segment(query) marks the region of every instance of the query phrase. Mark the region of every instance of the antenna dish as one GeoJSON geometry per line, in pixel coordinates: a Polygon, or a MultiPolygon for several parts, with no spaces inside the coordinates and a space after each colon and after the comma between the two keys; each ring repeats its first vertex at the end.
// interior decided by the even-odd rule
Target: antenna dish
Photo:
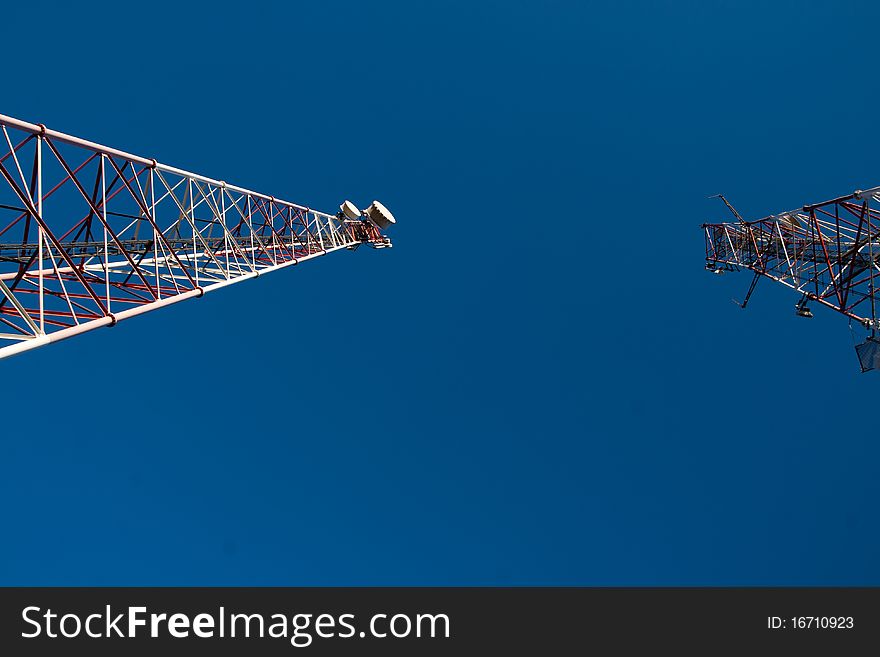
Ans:
{"type": "Polygon", "coordinates": [[[394,216],[388,211],[386,207],[377,201],[373,201],[373,203],[363,211],[379,228],[383,230],[396,223],[394,216]]]}
{"type": "Polygon", "coordinates": [[[361,216],[362,213],[358,209],[351,201],[345,200],[341,206],[340,204],[340,211],[349,219],[354,220],[358,220],[361,216]]]}

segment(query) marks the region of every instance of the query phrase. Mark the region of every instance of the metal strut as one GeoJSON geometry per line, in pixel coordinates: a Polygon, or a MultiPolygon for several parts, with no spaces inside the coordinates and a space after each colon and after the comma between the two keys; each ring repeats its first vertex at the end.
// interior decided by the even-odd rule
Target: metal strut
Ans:
{"type": "Polygon", "coordinates": [[[708,197],[711,198],[719,198],[740,223],[745,223],[744,219],[726,198],[724,195],[719,193],[719,194],[708,197]]]}
{"type": "Polygon", "coordinates": [[[746,295],[744,299],[741,303],[734,299],[733,301],[743,309],[745,309],[751,296],[755,289],[757,284],[761,277],[760,273],[756,272],[753,277],[750,285],[746,295]]]}

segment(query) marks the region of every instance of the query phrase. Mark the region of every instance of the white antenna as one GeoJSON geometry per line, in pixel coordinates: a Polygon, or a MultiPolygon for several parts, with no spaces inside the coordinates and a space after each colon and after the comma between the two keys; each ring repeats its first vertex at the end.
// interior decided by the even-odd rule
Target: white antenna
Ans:
{"type": "Polygon", "coordinates": [[[374,201],[369,207],[364,210],[364,214],[366,214],[372,222],[376,224],[381,229],[385,229],[396,223],[394,216],[388,211],[386,207],[377,201],[374,201]]]}
{"type": "Polygon", "coordinates": [[[348,218],[352,220],[358,220],[362,215],[361,211],[350,201],[346,200],[340,206],[340,211],[348,218]]]}

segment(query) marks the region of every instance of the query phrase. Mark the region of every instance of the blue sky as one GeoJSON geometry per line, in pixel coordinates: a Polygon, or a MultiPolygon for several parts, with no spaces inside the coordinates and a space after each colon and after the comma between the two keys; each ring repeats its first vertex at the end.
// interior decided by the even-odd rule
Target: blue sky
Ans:
{"type": "Polygon", "coordinates": [[[42,11],[6,6],[1,112],[318,208],[332,211],[344,197],[364,204],[378,197],[398,216],[393,250],[338,254],[0,363],[0,523],[0,583],[124,585],[595,584],[879,584],[878,445],[871,417],[879,376],[859,374],[846,321],[824,310],[811,323],[793,316],[794,294],[762,283],[745,312],[729,302],[747,289],[748,275],[716,277],[704,273],[701,222],[727,216],[709,195],[724,191],[746,217],[756,217],[878,184],[874,31],[879,11],[869,3],[622,2],[618,3],[249,3],[245,6],[159,2],[143,6],[59,6],[42,11]]]}

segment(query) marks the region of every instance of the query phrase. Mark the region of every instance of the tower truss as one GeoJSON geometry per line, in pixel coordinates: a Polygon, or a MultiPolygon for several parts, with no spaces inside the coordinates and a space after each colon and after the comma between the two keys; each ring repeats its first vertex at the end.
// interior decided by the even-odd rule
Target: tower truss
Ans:
{"type": "Polygon", "coordinates": [[[746,305],[758,281],[767,278],[791,288],[801,295],[796,307],[797,314],[804,317],[813,316],[807,305],[812,302],[843,314],[869,331],[868,349],[858,349],[863,370],[872,369],[880,363],[874,361],[877,342],[878,314],[877,285],[880,281],[880,240],[880,186],[819,203],[804,206],[798,210],[776,214],[754,221],[746,221],[722,198],[738,221],[703,224],[706,250],[706,268],[717,273],[746,269],[753,273],[752,283],[742,305],[746,305]],[[863,358],[863,350],[872,352],[868,361],[863,358]]]}
{"type": "Polygon", "coordinates": [[[193,173],[0,114],[0,359],[99,328],[343,249],[353,250],[364,243],[379,249],[392,244],[380,231],[390,223],[382,216],[377,224],[367,211],[330,214],[193,173]]]}

